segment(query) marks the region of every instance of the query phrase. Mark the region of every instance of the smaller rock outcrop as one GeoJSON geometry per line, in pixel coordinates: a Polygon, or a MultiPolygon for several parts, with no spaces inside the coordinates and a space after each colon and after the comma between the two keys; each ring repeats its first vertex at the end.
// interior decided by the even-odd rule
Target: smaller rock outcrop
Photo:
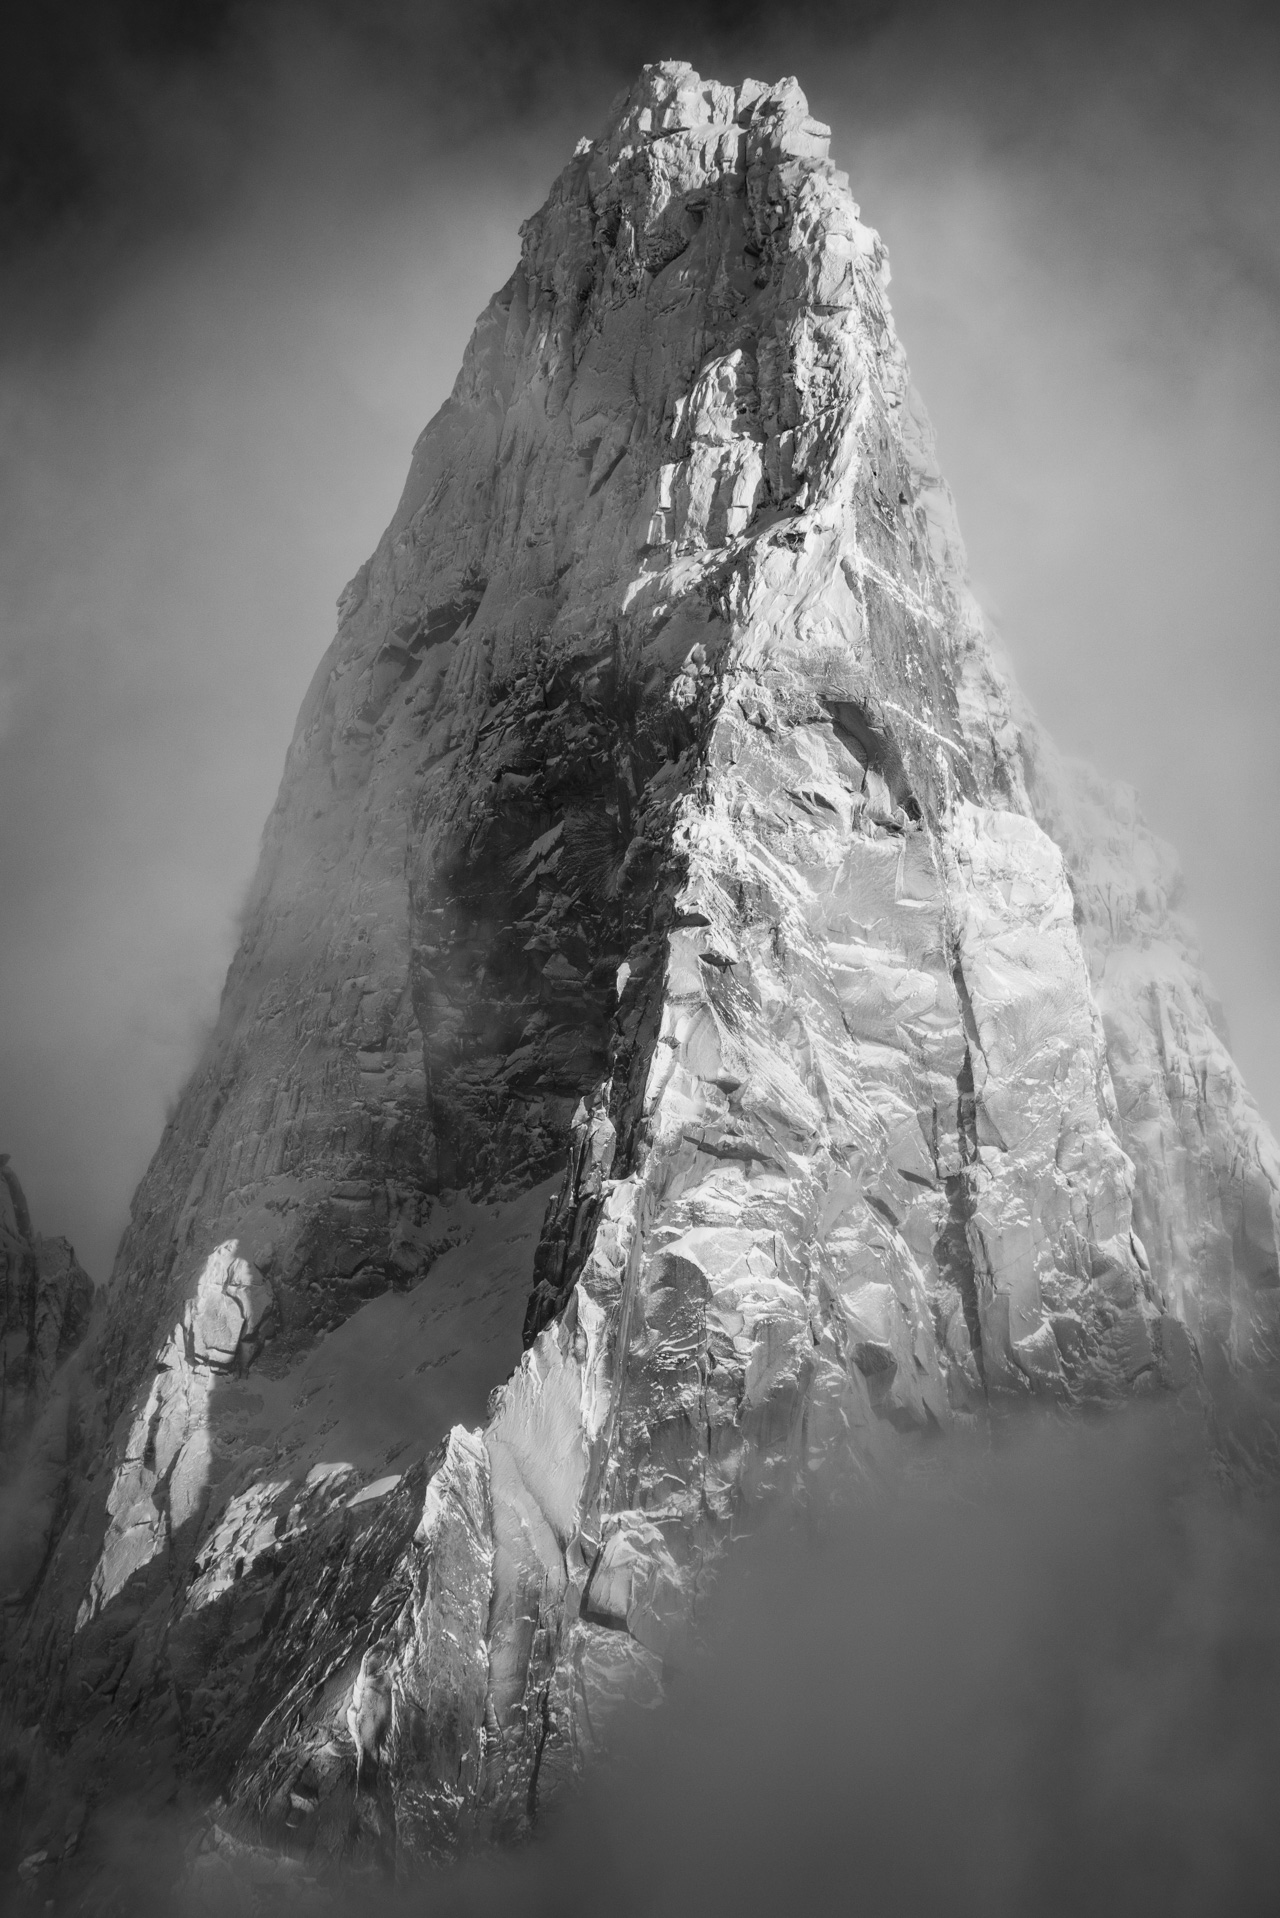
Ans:
{"type": "Polygon", "coordinates": [[[347,1725],[356,1750],[356,1790],[360,1789],[362,1771],[366,1760],[376,1768],[392,1722],[392,1704],[391,1681],[383,1656],[377,1647],[370,1647],[363,1655],[346,1716],[347,1725]]]}
{"type": "Polygon", "coordinates": [[[57,1368],[79,1342],[86,1328],[95,1286],[66,1239],[35,1234],[25,1195],[7,1154],[0,1155],[0,1282],[3,1294],[3,1318],[0,1324],[3,1357],[0,1372],[0,1452],[33,1423],[48,1396],[57,1368]]]}
{"type": "Polygon", "coordinates": [[[107,1501],[108,1525],[101,1556],[79,1614],[81,1625],[94,1617],[201,1507],[211,1462],[210,1403],[219,1380],[243,1372],[269,1332],[276,1306],[272,1287],[242,1254],[235,1239],[217,1245],[202,1267],[195,1290],[162,1353],[150,1391],[131,1427],[123,1461],[107,1501]]]}
{"type": "Polygon", "coordinates": [[[66,1475],[74,1410],[72,1369],[63,1363],[73,1354],[88,1328],[95,1288],[67,1239],[36,1234],[20,1181],[6,1154],[0,1156],[0,1601],[4,1606],[21,1600],[42,1563],[66,1475]]]}

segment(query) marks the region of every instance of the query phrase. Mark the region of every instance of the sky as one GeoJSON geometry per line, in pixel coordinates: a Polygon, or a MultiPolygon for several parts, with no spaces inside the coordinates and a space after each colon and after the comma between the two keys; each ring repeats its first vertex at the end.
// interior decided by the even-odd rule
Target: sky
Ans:
{"type": "Polygon", "coordinates": [[[518,258],[518,224],[644,59],[678,57],[721,79],[797,74],[893,263],[892,304],[959,509],[978,592],[1034,705],[1061,745],[1138,787],[1149,823],[1180,849],[1191,911],[1247,1077],[1272,1124],[1280,1123],[1280,767],[1273,743],[1280,688],[1273,566],[1280,479],[1280,38],[1252,6],[937,4],[922,0],[626,7],[583,0],[409,4],[409,0],[199,0],[48,0],[16,29],[0,86],[0,1125],[42,1231],[67,1233],[96,1277],[105,1277],[135,1187],[211,1022],[301,694],[333,632],[335,600],[390,518],[418,431],[448,392],[474,319],[518,258]]]}

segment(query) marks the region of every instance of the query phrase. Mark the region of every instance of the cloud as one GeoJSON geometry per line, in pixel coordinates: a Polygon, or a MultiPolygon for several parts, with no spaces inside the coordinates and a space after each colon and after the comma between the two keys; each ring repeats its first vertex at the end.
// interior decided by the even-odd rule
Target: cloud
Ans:
{"type": "MultiPolygon", "coordinates": [[[[1280,1746],[1280,1641],[1274,1603],[1280,1544],[1271,1507],[1227,1500],[1205,1476],[1175,1418],[1128,1416],[1073,1430],[1020,1419],[986,1442],[920,1452],[856,1499],[817,1484],[786,1512],[746,1512],[660,1709],[614,1720],[608,1758],[541,1813],[533,1843],[407,1885],[329,1882],[310,1860],[311,1888],[294,1892],[301,1911],[421,1911],[473,1918],[508,1912],[632,1915],[853,1909],[875,1918],[942,1909],[961,1918],[1054,1918],[1270,1912],[1280,1851],[1272,1797],[1280,1746]]],[[[130,1908],[181,1912],[243,1910],[244,1890],[207,1863],[184,1901],[170,1887],[195,1852],[194,1829],[123,1805],[87,1840],[81,1870],[113,1869],[130,1885],[130,1908]]]]}
{"type": "Polygon", "coordinates": [[[0,775],[0,986],[0,1119],[43,1229],[69,1232],[99,1276],[107,1270],[127,1201],[214,1012],[262,822],[271,805],[300,696],[333,630],[335,599],[390,517],[416,432],[448,392],[475,314],[510,271],[541,167],[525,177],[519,140],[498,155],[440,153],[398,175],[393,165],[404,119],[382,140],[375,95],[341,89],[326,57],[296,97],[281,79],[274,95],[282,118],[231,202],[187,235],[162,233],[113,270],[109,297],[50,338],[34,328],[0,367],[6,509],[0,533],[0,646],[9,734],[0,775]],[[319,87],[347,118],[320,150],[319,87]]]}
{"type": "Polygon", "coordinates": [[[904,18],[882,36],[875,61],[827,68],[830,111],[866,213],[890,240],[897,321],[934,420],[981,594],[996,613],[1022,683],[1060,743],[1136,786],[1152,825],[1179,848],[1211,975],[1224,997],[1244,1073],[1274,1123],[1280,1120],[1280,892],[1257,853],[1280,809],[1280,774],[1264,737],[1280,698],[1276,605],[1265,556],[1280,499],[1280,249],[1271,212],[1280,178],[1280,32],[1255,8],[1059,9],[1041,34],[1027,33],[1016,8],[960,9],[936,21],[927,52],[904,18]]]}
{"type": "Polygon", "coordinates": [[[920,1461],[860,1509],[813,1508],[749,1539],[710,1610],[706,1663],[693,1662],[676,1687],[670,1717],[654,1717],[552,1842],[552,1878],[583,1869],[618,1911],[826,1909],[839,1901],[869,1913],[1046,1914],[1264,1909],[1278,1847],[1266,1800],[1277,1751],[1280,1663],[1267,1594],[1280,1563],[1267,1519],[1232,1516],[1183,1464],[1167,1424],[1138,1420],[1075,1434],[1033,1427],[983,1453],[920,1461]]]}

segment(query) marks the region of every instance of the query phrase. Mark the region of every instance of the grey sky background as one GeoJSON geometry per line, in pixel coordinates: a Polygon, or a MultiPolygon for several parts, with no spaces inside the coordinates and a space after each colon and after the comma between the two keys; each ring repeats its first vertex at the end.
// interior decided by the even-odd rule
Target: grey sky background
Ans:
{"type": "Polygon", "coordinates": [[[1060,743],[1138,787],[1149,822],[1180,848],[1192,914],[1248,1080],[1273,1124],[1280,1120],[1280,777],[1273,741],[1280,689],[1274,558],[1280,493],[1280,43],[1253,9],[948,6],[545,10],[541,37],[507,7],[332,6],[220,12],[205,46],[174,60],[119,54],[109,97],[129,136],[96,127],[94,153],[112,190],[39,216],[9,246],[0,334],[0,1148],[12,1152],[41,1229],[68,1233],[96,1277],[105,1276],[135,1186],[212,1017],[300,696],[334,628],[334,600],[391,515],[415,436],[449,389],[474,318],[516,261],[518,224],[642,58],[683,57],[724,79],[797,73],[893,262],[892,303],[957,501],[977,585],[1029,694],[1060,743]]]}

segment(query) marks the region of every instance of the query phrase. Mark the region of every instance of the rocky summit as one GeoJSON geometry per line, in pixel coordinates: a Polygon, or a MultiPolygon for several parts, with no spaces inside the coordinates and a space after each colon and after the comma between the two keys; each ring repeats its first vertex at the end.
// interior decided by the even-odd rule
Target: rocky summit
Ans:
{"type": "Polygon", "coordinates": [[[340,599],[338,632],[304,700],[214,1034],[146,1173],[77,1382],[73,1440],[6,1646],[6,1736],[28,1878],[52,1868],[126,1789],[203,1819],[184,1866],[195,1889],[235,1877],[259,1898],[344,1861],[397,1873],[526,1829],[546,1795],[592,1761],[618,1700],[657,1700],[744,1511],[875,1475],[1038,1406],[1057,1419],[1155,1399],[1225,1475],[1264,1479],[1276,1464],[1280,1157],[1240,1079],[1178,904],[1178,868],[1125,791],[1057,755],[995,657],[886,298],[888,264],[796,83],[720,85],[670,62],[646,69],[523,228],[520,264],[478,322],[451,396],[420,438],[392,525],[340,599]]]}

